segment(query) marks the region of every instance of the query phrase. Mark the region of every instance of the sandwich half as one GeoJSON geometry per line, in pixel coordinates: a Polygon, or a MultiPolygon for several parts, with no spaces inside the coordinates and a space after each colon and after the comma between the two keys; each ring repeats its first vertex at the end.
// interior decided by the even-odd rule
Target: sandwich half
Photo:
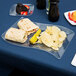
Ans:
{"type": "Polygon", "coordinates": [[[24,43],[27,39],[27,34],[24,30],[15,28],[12,28],[8,29],[8,30],[5,35],[5,39],[10,40],[16,42],[24,43]]]}
{"type": "Polygon", "coordinates": [[[28,32],[28,35],[30,35],[30,34],[35,32],[40,28],[30,20],[27,18],[23,18],[25,19],[21,19],[18,23],[19,24],[17,24],[19,28],[28,32]]]}

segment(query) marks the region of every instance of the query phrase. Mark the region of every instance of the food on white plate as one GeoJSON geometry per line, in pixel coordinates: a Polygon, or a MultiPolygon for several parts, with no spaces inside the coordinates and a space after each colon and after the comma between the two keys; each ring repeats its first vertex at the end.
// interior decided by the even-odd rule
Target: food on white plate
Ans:
{"type": "Polygon", "coordinates": [[[72,14],[72,17],[75,22],[76,20],[76,12],[75,10],[72,14]]]}
{"type": "Polygon", "coordinates": [[[38,36],[38,40],[37,43],[44,44],[48,47],[50,47],[55,50],[59,50],[59,49],[62,45],[67,36],[65,32],[60,30],[57,26],[47,26],[47,29],[41,33],[39,37],[38,36]]]}
{"type": "Polygon", "coordinates": [[[68,14],[68,18],[72,21],[76,23],[76,11],[75,11],[71,13],[69,12],[68,14]]]}
{"type": "Polygon", "coordinates": [[[38,39],[37,37],[40,35],[41,31],[41,29],[39,29],[33,36],[30,40],[29,40],[31,44],[35,44],[38,39]]]}
{"type": "Polygon", "coordinates": [[[5,35],[5,39],[10,40],[16,42],[24,43],[27,39],[27,32],[24,31],[24,30],[11,27],[10,30],[9,28],[5,35]]]}
{"type": "Polygon", "coordinates": [[[30,35],[30,34],[35,32],[40,28],[29,19],[27,18],[23,18],[25,19],[21,19],[18,23],[19,24],[17,24],[19,28],[28,32],[28,35],[30,35]]]}

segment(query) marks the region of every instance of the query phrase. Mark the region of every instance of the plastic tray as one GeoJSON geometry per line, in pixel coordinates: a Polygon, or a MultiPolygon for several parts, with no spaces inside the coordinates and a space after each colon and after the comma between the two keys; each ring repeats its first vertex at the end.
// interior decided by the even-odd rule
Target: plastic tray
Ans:
{"type": "Polygon", "coordinates": [[[28,15],[20,15],[16,13],[16,6],[17,6],[17,4],[15,4],[11,8],[9,12],[9,15],[11,15],[11,16],[29,16],[33,14],[34,11],[34,5],[33,4],[23,4],[23,5],[28,5],[30,8],[28,12],[28,15]],[[32,11],[32,12],[31,11],[32,11]],[[31,13],[30,12],[31,12],[31,13]]]}
{"type": "MultiPolygon", "coordinates": [[[[6,42],[16,45],[23,47],[33,48],[40,49],[41,52],[42,50],[53,55],[58,59],[60,59],[63,55],[66,49],[66,48],[72,39],[74,35],[74,32],[71,30],[65,27],[57,25],[53,25],[59,27],[60,29],[66,32],[67,36],[67,37],[62,46],[58,51],[53,50],[50,48],[49,48],[42,44],[39,44],[33,45],[29,43],[29,39],[34,35],[32,34],[28,36],[28,40],[23,44],[17,43],[10,41],[6,40],[5,37],[5,33],[6,33],[5,31],[2,35],[2,37],[6,42]]],[[[45,30],[47,26],[54,26],[51,24],[46,24],[34,22],[35,24],[39,26],[42,31],[44,31],[45,30]]],[[[11,26],[11,27],[18,28],[17,25],[17,24],[19,20],[23,19],[23,17],[21,17],[16,23],[11,26]]]]}

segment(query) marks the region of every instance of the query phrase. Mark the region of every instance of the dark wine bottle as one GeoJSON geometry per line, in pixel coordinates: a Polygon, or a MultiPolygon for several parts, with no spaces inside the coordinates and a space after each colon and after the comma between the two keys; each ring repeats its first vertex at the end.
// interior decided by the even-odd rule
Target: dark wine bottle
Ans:
{"type": "Polygon", "coordinates": [[[50,21],[54,22],[58,21],[59,17],[59,11],[58,4],[59,0],[50,0],[50,7],[49,11],[48,18],[50,21]]]}
{"type": "Polygon", "coordinates": [[[36,0],[36,5],[38,9],[46,9],[46,0],[36,0]]]}

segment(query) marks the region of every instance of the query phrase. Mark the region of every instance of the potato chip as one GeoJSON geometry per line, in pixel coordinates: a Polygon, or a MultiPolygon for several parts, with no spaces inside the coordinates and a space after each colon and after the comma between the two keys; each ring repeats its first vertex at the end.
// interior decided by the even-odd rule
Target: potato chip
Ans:
{"type": "Polygon", "coordinates": [[[35,43],[39,43],[42,44],[41,37],[42,36],[38,37],[38,41],[35,43]]]}
{"type": "Polygon", "coordinates": [[[51,47],[53,43],[53,41],[51,37],[48,33],[44,32],[43,32],[41,36],[41,39],[43,43],[44,44],[49,47],[51,47]]]}
{"type": "Polygon", "coordinates": [[[47,29],[44,31],[47,32],[48,34],[52,34],[52,27],[51,26],[47,26],[47,29]]]}
{"type": "Polygon", "coordinates": [[[64,41],[66,37],[67,37],[65,32],[64,31],[60,31],[62,32],[59,32],[59,41],[62,42],[64,41]]]}
{"type": "Polygon", "coordinates": [[[52,26],[52,34],[58,33],[57,34],[61,31],[60,30],[57,26],[52,26]]]}
{"type": "Polygon", "coordinates": [[[38,38],[38,43],[42,43],[46,45],[48,47],[50,47],[55,50],[60,50],[58,49],[62,46],[63,42],[67,36],[65,32],[60,30],[57,26],[47,26],[47,29],[43,32],[41,33],[39,39],[38,38]]]}
{"type": "Polygon", "coordinates": [[[60,50],[59,49],[58,47],[54,47],[53,45],[52,49],[56,50],[60,50]]]}
{"type": "Polygon", "coordinates": [[[62,32],[59,32],[59,36],[62,37],[66,38],[67,37],[65,32],[64,31],[60,31],[62,32]]]}
{"type": "Polygon", "coordinates": [[[60,48],[62,46],[63,42],[60,42],[58,46],[60,48]]]}
{"type": "Polygon", "coordinates": [[[52,36],[51,34],[53,41],[58,41],[59,37],[58,34],[53,34],[52,36]]]}

